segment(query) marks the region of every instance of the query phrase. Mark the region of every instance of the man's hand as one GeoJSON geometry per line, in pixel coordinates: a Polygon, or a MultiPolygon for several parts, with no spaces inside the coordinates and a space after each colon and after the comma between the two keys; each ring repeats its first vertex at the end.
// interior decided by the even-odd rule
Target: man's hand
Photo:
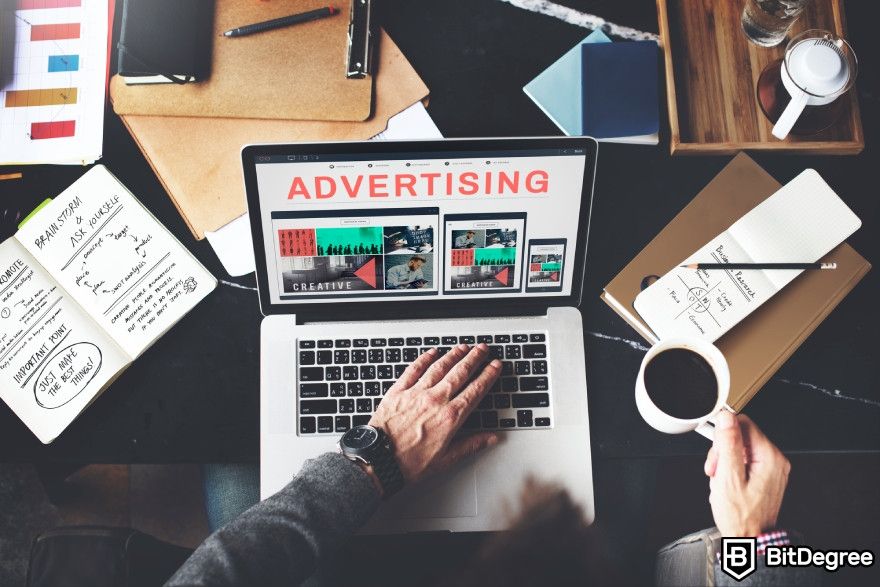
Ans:
{"type": "Polygon", "coordinates": [[[775,527],[787,482],[790,466],[789,461],[746,415],[735,416],[723,410],[717,418],[714,434],[714,443],[707,456],[704,468],[706,474],[710,479],[710,503],[716,525],[724,537],[753,537],[775,527]]]}
{"type": "Polygon", "coordinates": [[[468,416],[479,403],[501,373],[501,363],[497,358],[484,366],[488,353],[488,345],[480,344],[472,348],[465,344],[455,347],[441,357],[436,349],[431,349],[416,359],[388,391],[370,421],[370,425],[382,428],[391,439],[401,471],[407,483],[417,481],[427,473],[442,470],[460,459],[498,442],[498,436],[493,433],[481,433],[459,438],[453,438],[468,416]]]}

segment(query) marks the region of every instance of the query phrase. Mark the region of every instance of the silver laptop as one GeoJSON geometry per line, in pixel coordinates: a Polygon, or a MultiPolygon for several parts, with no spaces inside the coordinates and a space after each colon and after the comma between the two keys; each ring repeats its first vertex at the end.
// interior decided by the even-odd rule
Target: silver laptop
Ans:
{"type": "Polygon", "coordinates": [[[486,343],[503,364],[503,376],[467,421],[461,431],[499,430],[501,443],[416,486],[409,487],[383,505],[363,531],[367,533],[500,530],[508,526],[528,477],[566,488],[592,522],[594,506],[582,318],[577,306],[581,300],[597,149],[594,139],[580,137],[254,145],[243,148],[242,159],[255,251],[260,306],[265,317],[261,327],[261,493],[263,499],[283,488],[308,459],[336,449],[339,437],[351,427],[367,423],[391,385],[416,356],[435,346],[442,354],[455,345],[486,343]]]}

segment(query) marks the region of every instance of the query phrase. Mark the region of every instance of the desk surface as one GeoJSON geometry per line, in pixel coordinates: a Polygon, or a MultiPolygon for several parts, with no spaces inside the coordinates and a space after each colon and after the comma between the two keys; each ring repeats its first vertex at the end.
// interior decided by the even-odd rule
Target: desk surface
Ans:
{"type": "MultiPolygon", "coordinates": [[[[108,107],[103,162],[225,283],[143,356],[53,444],[44,448],[5,406],[0,407],[0,461],[155,462],[214,462],[257,461],[259,452],[258,375],[260,318],[252,276],[230,280],[205,241],[196,243],[123,126],[108,107]]],[[[670,436],[656,433],[641,421],[632,398],[634,377],[643,353],[639,337],[597,298],[602,288],[728,161],[729,157],[671,158],[665,139],[658,147],[601,144],[583,306],[594,457],[623,458],[704,453],[707,441],[696,435],[670,436]]],[[[521,87],[589,31],[494,0],[451,0],[435,3],[385,1],[385,26],[431,89],[430,113],[446,137],[558,135],[557,129],[522,92],[521,87]]],[[[747,412],[787,451],[880,451],[880,370],[876,334],[880,329],[880,314],[876,310],[880,273],[876,268],[814,333],[747,407],[747,412]]],[[[860,98],[868,146],[858,157],[755,156],[759,163],[784,183],[806,167],[816,168],[863,220],[863,228],[848,242],[876,264],[880,261],[880,218],[876,185],[880,122],[880,41],[872,31],[873,21],[858,13],[869,3],[848,3],[851,39],[861,59],[860,98]]],[[[26,167],[23,183],[0,182],[0,219],[5,237],[17,209],[27,212],[34,203],[63,189],[84,171],[79,167],[26,167]]],[[[612,22],[657,32],[655,2],[566,1],[562,3],[598,14],[612,22]]]]}

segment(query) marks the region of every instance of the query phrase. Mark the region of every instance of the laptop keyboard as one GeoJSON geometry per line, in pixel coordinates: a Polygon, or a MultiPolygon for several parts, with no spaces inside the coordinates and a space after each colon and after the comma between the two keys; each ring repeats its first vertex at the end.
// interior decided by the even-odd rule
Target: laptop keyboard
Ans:
{"type": "Polygon", "coordinates": [[[549,428],[551,423],[548,346],[545,333],[510,333],[510,334],[448,335],[413,337],[316,339],[299,339],[297,345],[298,361],[299,431],[300,435],[341,434],[355,426],[367,424],[385,394],[412,361],[433,346],[443,355],[457,344],[488,344],[491,357],[503,360],[502,375],[464,424],[462,430],[503,430],[549,428]]]}

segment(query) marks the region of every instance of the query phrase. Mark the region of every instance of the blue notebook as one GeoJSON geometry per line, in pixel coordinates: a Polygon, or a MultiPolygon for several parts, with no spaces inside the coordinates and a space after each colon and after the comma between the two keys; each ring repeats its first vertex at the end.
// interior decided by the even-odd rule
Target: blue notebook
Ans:
{"type": "Polygon", "coordinates": [[[582,84],[583,133],[598,138],[644,135],[658,133],[659,119],[657,64],[658,54],[657,44],[652,41],[632,41],[617,43],[583,44],[581,48],[582,84]]]}

